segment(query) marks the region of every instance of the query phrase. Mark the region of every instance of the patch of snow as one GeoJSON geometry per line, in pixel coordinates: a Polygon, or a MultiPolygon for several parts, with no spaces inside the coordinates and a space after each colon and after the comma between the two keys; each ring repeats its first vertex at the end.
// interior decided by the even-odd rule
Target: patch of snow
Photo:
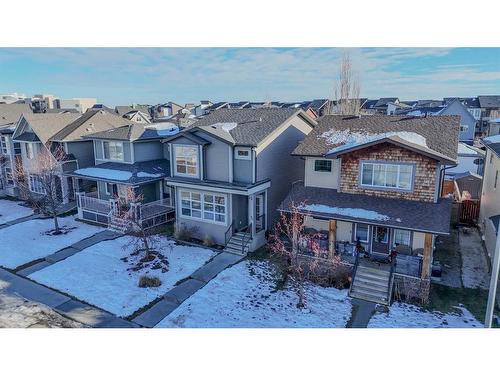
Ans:
{"type": "Polygon", "coordinates": [[[468,310],[462,307],[456,307],[456,313],[443,313],[436,311],[428,311],[414,305],[396,302],[389,307],[389,312],[385,313],[381,312],[376,312],[369,322],[368,328],[479,328],[483,326],[468,310]]]}
{"type": "Polygon", "coordinates": [[[137,177],[142,178],[156,178],[161,177],[164,175],[162,174],[153,174],[145,172],[138,172],[137,175],[137,177]]]}
{"type": "Polygon", "coordinates": [[[385,221],[389,220],[391,218],[389,216],[381,214],[375,211],[353,208],[345,208],[333,207],[325,205],[319,204],[302,204],[299,208],[303,210],[306,210],[314,212],[321,212],[335,215],[339,215],[351,217],[361,218],[370,220],[385,221]]]}
{"type": "Polygon", "coordinates": [[[351,132],[349,129],[341,130],[332,129],[318,136],[326,139],[327,144],[336,146],[327,152],[332,153],[350,149],[351,148],[379,140],[396,136],[406,141],[420,146],[427,147],[426,138],[421,135],[414,132],[401,131],[395,132],[378,133],[360,132],[351,132]]]}
{"type": "Polygon", "coordinates": [[[114,240],[101,242],[82,251],[64,260],[30,275],[29,278],[55,289],[62,291],[119,316],[127,316],[164,294],[173,287],[176,282],[187,277],[216,254],[212,251],[204,248],[181,245],[177,245],[172,241],[162,237],[157,250],[167,257],[170,264],[168,272],[162,273],[160,269],[152,270],[128,271],[130,264],[120,259],[130,255],[130,251],[123,247],[131,240],[127,235],[114,240]],[[139,277],[146,274],[151,277],[158,277],[162,282],[162,286],[155,288],[138,288],[139,277]]]}
{"type": "Polygon", "coordinates": [[[476,155],[479,153],[472,148],[466,144],[459,142],[458,145],[458,154],[469,155],[476,155]]]}
{"type": "Polygon", "coordinates": [[[126,181],[132,177],[132,172],[114,170],[110,169],[100,168],[88,167],[90,168],[85,168],[79,169],[74,171],[74,173],[84,176],[99,178],[102,178],[110,180],[122,181],[126,181]]]}
{"type": "Polygon", "coordinates": [[[171,136],[176,134],[180,131],[178,126],[176,124],[169,122],[163,122],[161,123],[157,123],[149,125],[145,127],[146,129],[155,130],[159,136],[171,136]]]}
{"type": "Polygon", "coordinates": [[[483,142],[487,144],[492,143],[500,143],[500,134],[492,136],[490,136],[483,139],[483,142]]]}
{"type": "Polygon", "coordinates": [[[29,208],[23,206],[18,202],[4,199],[0,199],[0,224],[2,224],[21,218],[29,216],[33,214],[33,210],[29,208]]]}
{"type": "Polygon", "coordinates": [[[155,327],[178,327],[259,328],[286,328],[345,327],[350,316],[352,307],[346,291],[333,288],[324,288],[308,282],[305,286],[307,301],[307,309],[297,309],[297,295],[288,284],[284,289],[275,290],[277,274],[267,261],[243,261],[223,271],[214,279],[184,302],[168,316],[155,327]]]}
{"type": "Polygon", "coordinates": [[[82,223],[75,220],[75,216],[69,216],[65,217],[58,217],[59,226],[76,227],[67,234],[55,235],[44,235],[44,233],[54,228],[54,222],[52,218],[31,220],[0,229],[0,237],[1,241],[0,252],[0,265],[13,269],[34,260],[42,258],[66,247],[85,238],[89,237],[103,230],[103,228],[82,223]]]}
{"type": "Polygon", "coordinates": [[[221,129],[229,133],[229,131],[237,127],[238,124],[235,122],[225,122],[223,123],[218,123],[211,125],[212,128],[217,129],[221,129]]]}

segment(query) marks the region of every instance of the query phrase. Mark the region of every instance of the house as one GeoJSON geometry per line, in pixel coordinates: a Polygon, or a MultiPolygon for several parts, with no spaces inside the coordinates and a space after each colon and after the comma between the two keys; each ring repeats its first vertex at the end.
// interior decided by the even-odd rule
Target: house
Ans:
{"type": "Polygon", "coordinates": [[[491,136],[495,135],[500,134],[500,118],[496,118],[494,119],[490,119],[488,122],[487,131],[488,137],[491,136]]]}
{"type": "Polygon", "coordinates": [[[228,108],[233,109],[239,109],[250,108],[250,102],[246,101],[241,101],[239,102],[234,102],[228,103],[228,108]]]}
{"type": "Polygon", "coordinates": [[[446,105],[451,102],[457,99],[464,105],[474,118],[477,122],[481,119],[481,110],[479,102],[479,99],[476,97],[450,97],[442,99],[446,105]]]}
{"type": "Polygon", "coordinates": [[[399,280],[409,278],[424,295],[429,287],[435,237],[449,233],[452,200],[440,198],[445,166],[456,165],[459,124],[459,116],[431,116],[422,118],[380,115],[354,116],[327,115],[320,119],[317,126],[293,152],[294,157],[306,159],[302,181],[294,185],[279,208],[281,212],[290,212],[295,209],[304,215],[307,230],[318,234],[318,238],[312,243],[305,244],[300,248],[305,257],[319,255],[327,263],[332,254],[340,254],[345,264],[357,264],[351,295],[381,303],[389,303],[393,272],[399,280]],[[391,266],[373,264],[369,259],[385,262],[396,257],[391,266]],[[357,249],[363,249],[370,258],[359,258],[357,249]],[[371,283],[373,272],[382,289],[371,283]],[[315,253],[312,248],[317,245],[320,249],[320,254],[315,253]]]}
{"type": "Polygon", "coordinates": [[[303,168],[303,162],[289,154],[317,123],[299,109],[270,108],[250,109],[219,109],[201,119],[185,130],[164,140],[170,163],[171,176],[165,178],[167,185],[175,190],[176,228],[189,230],[193,236],[202,240],[208,238],[218,244],[225,246],[228,251],[239,252],[253,251],[265,243],[265,233],[279,216],[276,209],[287,193],[290,184],[300,178],[300,172],[303,168]]]}
{"type": "Polygon", "coordinates": [[[500,183],[499,179],[500,167],[500,134],[482,139],[482,143],[486,148],[484,171],[481,199],[479,222],[483,235],[483,239],[488,253],[491,259],[492,259],[495,250],[496,238],[499,232],[500,212],[500,183]]]}
{"type": "Polygon", "coordinates": [[[462,174],[468,172],[481,176],[483,175],[484,168],[485,152],[479,148],[469,145],[465,143],[459,142],[458,145],[458,153],[457,166],[451,168],[447,168],[445,172],[446,178],[452,179],[454,175],[458,174],[462,174]]]}
{"type": "Polygon", "coordinates": [[[0,104],[11,104],[23,102],[26,100],[30,100],[29,99],[26,95],[22,94],[15,93],[11,93],[9,94],[0,94],[0,104]]]}
{"type": "Polygon", "coordinates": [[[64,109],[76,109],[78,112],[83,113],[94,106],[97,102],[97,98],[75,98],[71,99],[57,99],[56,103],[57,103],[55,108],[64,109]]]}
{"type": "Polygon", "coordinates": [[[79,219],[109,225],[113,228],[118,229],[122,228],[119,215],[115,215],[124,207],[131,208],[128,193],[130,187],[135,193],[143,198],[141,204],[133,206],[137,210],[137,215],[146,227],[152,227],[166,222],[168,214],[172,212],[170,188],[164,186],[163,179],[170,175],[170,164],[163,145],[160,141],[164,138],[178,132],[178,128],[169,123],[147,124],[128,121],[125,125],[80,136],[84,139],[92,141],[94,159],[92,165],[67,172],[65,176],[73,178],[77,193],[78,213],[79,219]]]}
{"type": "Polygon", "coordinates": [[[411,108],[411,107],[401,102],[396,103],[392,102],[388,102],[390,103],[387,103],[387,108],[386,113],[387,115],[391,115],[396,114],[397,111],[406,109],[411,108]]]}
{"type": "Polygon", "coordinates": [[[123,115],[123,117],[131,121],[139,123],[151,123],[149,115],[139,110],[131,110],[123,115]]]}
{"type": "Polygon", "coordinates": [[[479,128],[479,131],[484,134],[488,132],[488,125],[489,121],[493,119],[500,118],[500,95],[491,95],[487,96],[478,96],[479,105],[481,109],[481,120],[479,128]]]}
{"type": "Polygon", "coordinates": [[[27,114],[32,113],[31,107],[27,104],[0,104],[0,196],[5,195],[15,197],[19,194],[16,187],[15,171],[19,168],[18,164],[22,162],[20,144],[13,141],[12,137],[17,123],[23,114],[27,114]]]}
{"type": "Polygon", "coordinates": [[[224,108],[229,108],[229,103],[227,102],[218,102],[214,103],[205,108],[206,113],[210,113],[217,110],[224,108]]]}
{"type": "Polygon", "coordinates": [[[153,121],[158,118],[163,118],[178,114],[184,107],[171,101],[166,103],[157,105],[153,106],[152,110],[151,108],[153,121]]]}
{"type": "Polygon", "coordinates": [[[391,97],[387,98],[382,98],[378,99],[376,103],[372,106],[372,108],[376,113],[387,114],[387,110],[389,102],[390,103],[399,104],[399,98],[395,97],[391,97]]]}
{"type": "Polygon", "coordinates": [[[117,106],[115,107],[115,111],[118,115],[123,117],[131,112],[141,112],[143,116],[144,116],[149,120],[147,121],[151,120],[150,109],[148,105],[141,105],[133,104],[130,106],[117,106]]]}

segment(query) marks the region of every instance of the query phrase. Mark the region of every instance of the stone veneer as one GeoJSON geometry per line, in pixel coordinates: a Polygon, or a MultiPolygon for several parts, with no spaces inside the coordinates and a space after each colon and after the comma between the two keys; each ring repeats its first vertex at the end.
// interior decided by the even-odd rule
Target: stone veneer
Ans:
{"type": "Polygon", "coordinates": [[[420,201],[433,202],[435,197],[436,179],[438,176],[438,162],[425,156],[398,146],[386,143],[377,145],[350,153],[342,155],[340,191],[347,193],[356,193],[377,196],[406,199],[420,201]],[[390,162],[412,162],[416,163],[416,176],[414,176],[414,187],[412,192],[404,192],[366,188],[359,185],[359,174],[360,160],[368,160],[390,162]]]}

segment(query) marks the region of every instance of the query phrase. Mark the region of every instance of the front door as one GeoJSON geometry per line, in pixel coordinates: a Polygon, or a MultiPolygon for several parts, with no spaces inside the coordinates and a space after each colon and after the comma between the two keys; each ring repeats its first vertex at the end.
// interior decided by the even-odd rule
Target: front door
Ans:
{"type": "Polygon", "coordinates": [[[388,255],[389,253],[389,230],[387,227],[375,226],[373,227],[372,242],[371,250],[373,254],[374,253],[388,255]]]}

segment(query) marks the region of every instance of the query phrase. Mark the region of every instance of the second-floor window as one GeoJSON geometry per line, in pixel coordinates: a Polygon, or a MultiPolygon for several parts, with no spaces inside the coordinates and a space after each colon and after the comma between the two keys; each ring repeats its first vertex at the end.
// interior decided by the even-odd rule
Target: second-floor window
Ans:
{"type": "Polygon", "coordinates": [[[33,159],[34,157],[34,147],[33,143],[25,143],[25,145],[26,155],[28,159],[33,159]]]}
{"type": "Polygon", "coordinates": [[[175,171],[176,175],[187,176],[194,177],[198,175],[198,148],[195,146],[175,146],[175,171]]]}
{"type": "Polygon", "coordinates": [[[124,161],[123,144],[122,142],[110,141],[104,141],[103,144],[104,153],[104,158],[108,160],[111,160],[124,161]]]}
{"type": "Polygon", "coordinates": [[[460,132],[467,132],[468,130],[468,125],[460,125],[460,132]]]}
{"type": "Polygon", "coordinates": [[[330,160],[315,160],[314,169],[315,172],[331,172],[332,168],[332,161],[330,160]]]}
{"type": "Polygon", "coordinates": [[[9,154],[9,150],[7,140],[5,136],[1,136],[0,138],[0,142],[1,152],[6,155],[9,154]]]}
{"type": "Polygon", "coordinates": [[[361,162],[361,186],[364,187],[383,188],[403,190],[409,191],[412,189],[413,169],[413,165],[409,164],[396,164],[369,162],[361,162]]]}

